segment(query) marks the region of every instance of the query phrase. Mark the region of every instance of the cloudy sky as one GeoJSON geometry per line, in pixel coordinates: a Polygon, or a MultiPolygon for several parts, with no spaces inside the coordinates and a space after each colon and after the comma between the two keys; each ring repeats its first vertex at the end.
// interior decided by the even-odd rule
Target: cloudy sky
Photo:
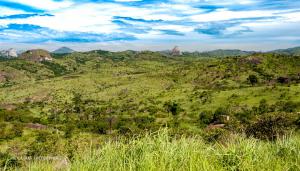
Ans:
{"type": "Polygon", "coordinates": [[[223,48],[223,49],[266,50],[291,47],[300,45],[300,0],[0,0],[0,48],[3,49],[11,47],[19,49],[42,48],[52,50],[61,46],[68,46],[77,50],[103,49],[116,51],[129,49],[138,50],[162,50],[171,48],[177,44],[181,49],[192,51],[197,50],[202,51],[223,48]]]}

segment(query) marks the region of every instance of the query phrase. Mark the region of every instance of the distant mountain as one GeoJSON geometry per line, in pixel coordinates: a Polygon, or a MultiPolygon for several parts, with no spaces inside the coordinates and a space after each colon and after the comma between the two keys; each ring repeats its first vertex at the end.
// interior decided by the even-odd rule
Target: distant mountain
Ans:
{"type": "Polygon", "coordinates": [[[74,50],[67,47],[62,47],[58,49],[52,52],[52,53],[57,54],[66,54],[76,52],[74,50]]]}
{"type": "Polygon", "coordinates": [[[216,50],[203,52],[184,52],[183,55],[186,55],[198,57],[222,57],[239,56],[244,56],[249,55],[255,53],[254,51],[244,51],[235,49],[231,50],[227,50],[220,49],[216,50]]]}
{"type": "Polygon", "coordinates": [[[296,55],[300,56],[300,47],[293,47],[295,48],[282,49],[271,51],[273,53],[283,54],[288,55],[296,55]]]}
{"type": "Polygon", "coordinates": [[[4,58],[14,58],[18,57],[17,51],[16,50],[11,48],[11,49],[0,51],[0,56],[4,58]]]}
{"type": "Polygon", "coordinates": [[[21,60],[22,59],[28,60],[36,62],[48,61],[52,61],[53,59],[48,51],[41,49],[35,49],[33,50],[29,50],[25,52],[23,52],[20,56],[21,60]]]}

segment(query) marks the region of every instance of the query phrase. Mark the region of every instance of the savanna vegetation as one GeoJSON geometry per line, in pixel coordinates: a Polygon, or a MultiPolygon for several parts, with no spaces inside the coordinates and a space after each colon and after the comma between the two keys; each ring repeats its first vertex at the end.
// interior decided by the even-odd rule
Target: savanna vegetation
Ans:
{"type": "Polygon", "coordinates": [[[220,58],[208,57],[196,57],[186,54],[176,57],[165,56],[156,52],[138,52],[130,51],[120,52],[93,51],[89,52],[55,55],[53,61],[43,62],[33,62],[20,59],[0,60],[0,166],[5,170],[136,170],[300,170],[300,132],[300,57],[282,54],[264,53],[220,58]]]}

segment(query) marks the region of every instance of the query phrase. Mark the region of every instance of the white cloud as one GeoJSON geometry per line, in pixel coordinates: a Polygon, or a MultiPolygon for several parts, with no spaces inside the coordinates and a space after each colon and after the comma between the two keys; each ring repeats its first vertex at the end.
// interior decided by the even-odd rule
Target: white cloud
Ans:
{"type": "Polygon", "coordinates": [[[136,2],[141,1],[143,0],[115,0],[115,2],[136,2]]]}
{"type": "Polygon", "coordinates": [[[0,7],[0,15],[2,16],[13,15],[22,13],[26,13],[25,12],[21,10],[17,10],[5,7],[0,7]]]}
{"type": "Polygon", "coordinates": [[[261,11],[257,10],[247,11],[231,11],[224,9],[220,9],[216,11],[211,13],[204,14],[194,15],[190,17],[191,20],[197,22],[204,22],[219,21],[235,19],[248,18],[267,17],[273,17],[275,11],[261,11]]]}
{"type": "MultiPolygon", "coordinates": [[[[99,2],[95,3],[84,1],[77,3],[71,0],[58,1],[48,0],[22,0],[22,3],[18,0],[11,0],[9,1],[20,3],[40,9],[44,9],[46,13],[52,14],[55,16],[38,16],[22,19],[0,19],[0,27],[11,23],[24,24],[32,24],[58,31],[81,32],[110,34],[115,33],[126,33],[131,34],[140,39],[145,41],[150,40],[168,41],[172,43],[177,41],[188,40],[196,41],[200,40],[208,42],[214,40],[218,40],[218,38],[194,32],[194,29],[211,22],[223,24],[227,20],[236,20],[244,18],[254,18],[247,20],[241,20],[239,24],[234,25],[228,28],[224,27],[224,34],[230,35],[241,30],[251,29],[253,32],[249,32],[243,34],[244,38],[255,39],[261,38],[265,35],[266,40],[268,35],[279,38],[292,40],[292,33],[300,36],[295,29],[290,28],[296,26],[291,23],[296,23],[297,27],[300,20],[300,12],[294,12],[289,9],[265,10],[258,8],[255,10],[230,10],[226,5],[236,5],[235,7],[259,4],[260,0],[171,0],[171,2],[144,3],[140,6],[130,6],[131,3],[118,3],[121,2],[137,2],[143,0],[116,0],[110,3],[99,2]],[[112,21],[114,16],[129,17],[136,19],[143,19],[138,21],[124,19],[123,21],[130,23],[132,27],[140,29],[147,28],[147,33],[136,33],[126,32],[126,26],[122,27],[112,21]],[[197,7],[202,5],[225,6],[224,8],[208,12],[205,10],[197,7]],[[158,30],[168,30],[183,33],[187,36],[175,36],[164,33],[158,30]],[[147,22],[147,20],[161,20],[167,22],[147,22]],[[257,20],[258,17],[267,17],[263,20],[257,20]],[[273,35],[266,34],[271,31],[273,35]],[[270,17],[282,17],[276,19],[270,17]]],[[[21,14],[27,13],[21,10],[17,10],[4,7],[0,7],[0,16],[8,15],[21,14]]],[[[7,36],[16,39],[23,37],[19,32],[6,32],[7,36]]],[[[233,37],[227,39],[230,40],[236,39],[233,37]]]]}
{"type": "Polygon", "coordinates": [[[21,3],[25,5],[31,6],[34,7],[41,9],[48,10],[57,10],[57,9],[70,7],[73,3],[72,1],[61,1],[45,0],[23,0],[20,2],[20,0],[9,0],[9,1],[17,3],[21,3]]]}

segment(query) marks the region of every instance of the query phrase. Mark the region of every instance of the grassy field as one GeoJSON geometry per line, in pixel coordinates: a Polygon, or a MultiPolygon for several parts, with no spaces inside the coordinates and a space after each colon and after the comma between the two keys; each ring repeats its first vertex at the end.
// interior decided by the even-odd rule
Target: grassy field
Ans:
{"type": "Polygon", "coordinates": [[[202,170],[208,171],[215,170],[276,170],[280,171],[285,170],[300,170],[300,158],[299,154],[300,148],[300,140],[299,136],[287,137],[275,142],[265,142],[250,138],[246,138],[240,135],[232,135],[218,143],[213,143],[207,144],[199,137],[171,137],[165,129],[158,132],[140,137],[107,142],[97,149],[91,148],[92,144],[89,144],[81,153],[77,153],[71,161],[64,158],[53,158],[53,160],[47,161],[38,160],[29,164],[25,169],[32,170],[91,170],[114,170],[118,171],[139,170],[143,171],[154,170],[152,171],[161,170],[195,170],[193,171],[202,170]]]}

